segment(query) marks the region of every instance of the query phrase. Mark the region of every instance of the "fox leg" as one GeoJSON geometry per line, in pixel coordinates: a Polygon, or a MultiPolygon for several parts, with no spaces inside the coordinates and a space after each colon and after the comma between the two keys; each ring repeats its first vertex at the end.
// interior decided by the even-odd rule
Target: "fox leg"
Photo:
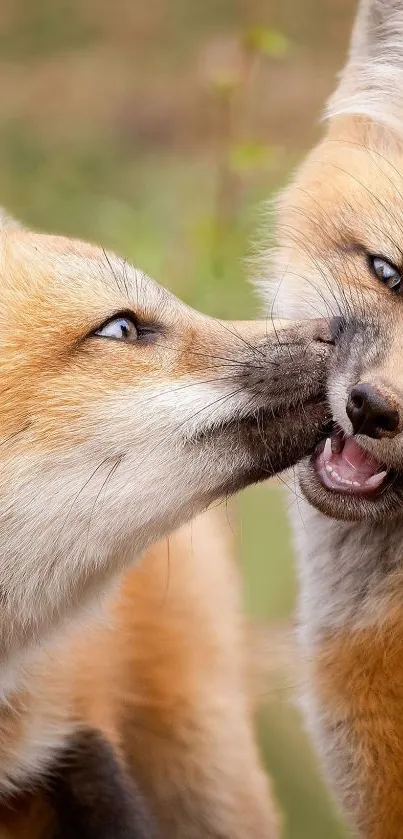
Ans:
{"type": "Polygon", "coordinates": [[[269,782],[261,766],[253,734],[251,693],[246,664],[246,643],[239,599],[239,584],[229,546],[215,515],[210,513],[177,532],[170,540],[169,558],[166,543],[154,546],[138,570],[127,575],[117,613],[127,632],[126,658],[137,656],[129,668],[126,663],[122,670],[133,675],[134,683],[126,686],[123,701],[123,748],[137,778],[151,801],[155,801],[164,836],[186,839],[272,839],[278,835],[277,819],[271,798],[269,782]]]}

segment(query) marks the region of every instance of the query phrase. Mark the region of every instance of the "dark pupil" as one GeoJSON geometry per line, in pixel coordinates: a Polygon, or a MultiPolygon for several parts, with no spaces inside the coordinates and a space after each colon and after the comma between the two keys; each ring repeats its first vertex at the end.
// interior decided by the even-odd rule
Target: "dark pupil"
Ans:
{"type": "Polygon", "coordinates": [[[123,338],[124,337],[128,337],[130,332],[129,325],[127,321],[123,320],[120,323],[121,330],[123,338]]]}

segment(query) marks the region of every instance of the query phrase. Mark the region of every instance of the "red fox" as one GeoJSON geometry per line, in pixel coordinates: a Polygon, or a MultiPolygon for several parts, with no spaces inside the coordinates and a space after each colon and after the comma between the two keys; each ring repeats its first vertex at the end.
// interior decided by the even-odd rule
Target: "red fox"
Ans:
{"type": "Polygon", "coordinates": [[[325,136],[301,167],[293,183],[285,191],[278,203],[278,247],[273,257],[274,275],[283,277],[276,293],[277,313],[289,317],[335,313],[345,319],[329,369],[328,398],[334,421],[334,431],[300,467],[300,482],[307,501],[294,521],[299,560],[300,586],[299,614],[301,648],[306,651],[307,672],[304,708],[328,777],[356,833],[366,839],[396,839],[403,834],[403,307],[403,0],[361,0],[346,68],[327,107],[325,136]]]}
{"type": "MultiPolygon", "coordinates": [[[[327,414],[323,390],[335,325],[324,319],[303,323],[225,323],[196,313],[120,258],[88,244],[28,232],[4,218],[0,233],[1,315],[0,511],[2,531],[0,650],[0,791],[3,796],[39,783],[83,727],[99,734],[136,781],[162,836],[178,839],[267,839],[276,835],[276,820],[253,738],[244,633],[237,579],[216,513],[177,532],[168,543],[158,541],[219,498],[285,468],[307,454],[321,437],[327,414]],[[149,549],[138,568],[123,572],[149,549]]],[[[47,815],[26,815],[15,806],[1,813],[4,836],[46,835],[47,815]]]]}

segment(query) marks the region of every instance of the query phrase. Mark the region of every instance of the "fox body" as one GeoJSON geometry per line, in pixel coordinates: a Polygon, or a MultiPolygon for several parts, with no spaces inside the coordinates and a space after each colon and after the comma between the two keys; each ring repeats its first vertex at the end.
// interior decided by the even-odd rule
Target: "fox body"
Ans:
{"type": "MultiPolygon", "coordinates": [[[[225,323],[196,313],[124,261],[94,246],[27,232],[4,217],[0,231],[1,321],[0,511],[2,539],[0,579],[0,793],[5,796],[39,781],[84,725],[101,734],[140,783],[165,837],[273,837],[274,817],[252,735],[242,622],[235,572],[212,512],[208,531],[203,523],[188,527],[150,550],[139,568],[123,573],[147,548],[220,497],[293,464],[312,449],[321,436],[327,413],[322,394],[332,338],[328,321],[225,323]]],[[[18,836],[18,814],[4,811],[3,821],[12,836],[18,836]]],[[[29,837],[34,837],[39,821],[29,823],[29,837]]]]}
{"type": "Polygon", "coordinates": [[[299,469],[300,481],[305,498],[294,523],[300,581],[299,615],[301,648],[306,651],[306,685],[303,698],[307,719],[331,783],[356,832],[366,839],[393,839],[403,836],[403,602],[402,579],[403,557],[403,196],[403,3],[399,0],[362,0],[359,6],[348,62],[326,112],[327,126],[324,138],[309,156],[278,202],[278,246],[273,255],[274,275],[283,277],[276,295],[277,312],[289,317],[336,312],[345,318],[329,368],[328,399],[334,422],[334,432],[299,469]]]}

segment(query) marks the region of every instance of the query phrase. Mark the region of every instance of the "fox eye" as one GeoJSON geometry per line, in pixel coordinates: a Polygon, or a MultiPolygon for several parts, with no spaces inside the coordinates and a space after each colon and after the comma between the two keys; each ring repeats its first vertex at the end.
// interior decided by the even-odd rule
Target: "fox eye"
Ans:
{"type": "Polygon", "coordinates": [[[383,282],[390,290],[399,291],[402,283],[402,277],[397,267],[382,257],[369,255],[369,259],[371,268],[373,272],[381,282],[383,282]]]}
{"type": "Polygon", "coordinates": [[[138,337],[138,332],[135,324],[130,316],[116,316],[110,319],[94,332],[95,336],[128,343],[133,343],[137,341],[138,337]]]}

